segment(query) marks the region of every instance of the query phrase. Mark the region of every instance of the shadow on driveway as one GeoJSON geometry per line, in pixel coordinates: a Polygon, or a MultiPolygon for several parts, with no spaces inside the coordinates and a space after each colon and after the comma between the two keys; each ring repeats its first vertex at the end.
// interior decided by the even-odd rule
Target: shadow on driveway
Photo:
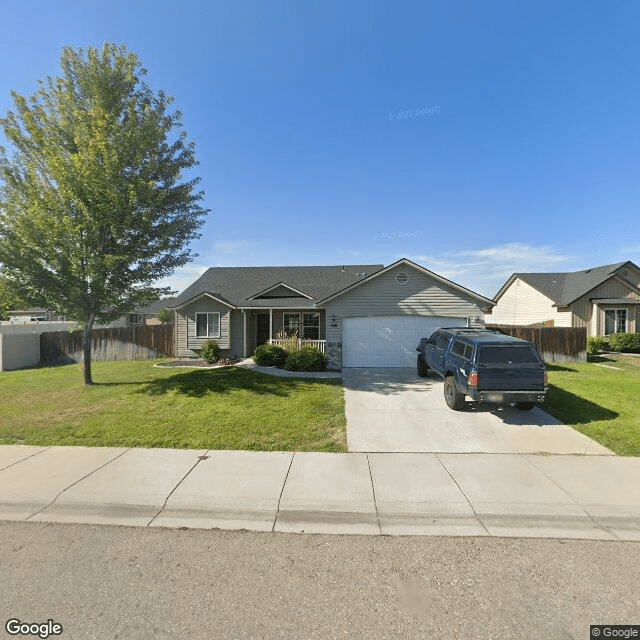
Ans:
{"type": "Polygon", "coordinates": [[[442,379],[434,375],[427,378],[419,378],[414,369],[408,368],[346,368],[342,370],[344,388],[353,391],[363,391],[385,396],[401,394],[407,391],[428,388],[437,385],[442,385],[442,379]]]}
{"type": "MultiPolygon", "coordinates": [[[[566,424],[577,424],[616,419],[619,414],[584,398],[559,388],[553,385],[549,385],[548,403],[553,407],[555,417],[548,412],[545,404],[531,410],[520,410],[511,406],[485,403],[475,404],[467,397],[464,409],[460,412],[456,412],[443,405],[445,413],[450,412],[452,416],[459,413],[473,415],[491,414],[507,425],[548,426],[562,422],[566,424]]],[[[399,395],[411,391],[425,391],[424,402],[424,409],[432,408],[434,398],[439,400],[444,398],[443,387],[443,379],[433,373],[425,378],[419,377],[413,368],[352,368],[343,370],[343,383],[346,390],[371,393],[378,397],[399,395]]],[[[553,370],[574,371],[568,367],[552,365],[553,370]]]]}

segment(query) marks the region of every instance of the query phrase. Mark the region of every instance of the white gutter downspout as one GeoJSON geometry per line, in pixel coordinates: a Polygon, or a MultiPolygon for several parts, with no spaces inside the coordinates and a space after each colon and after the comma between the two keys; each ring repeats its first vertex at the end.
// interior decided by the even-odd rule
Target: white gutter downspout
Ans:
{"type": "Polygon", "coordinates": [[[178,319],[177,308],[174,312],[174,324],[175,330],[174,328],[175,336],[175,356],[177,359],[178,355],[178,319]]]}
{"type": "Polygon", "coordinates": [[[273,337],[272,325],[273,323],[273,313],[272,315],[273,310],[274,309],[270,308],[269,323],[269,344],[271,344],[271,341],[273,337]]]}
{"type": "Polygon", "coordinates": [[[247,342],[247,333],[246,316],[246,312],[243,308],[242,310],[243,316],[243,355],[245,359],[247,356],[247,348],[246,350],[247,342]]]}

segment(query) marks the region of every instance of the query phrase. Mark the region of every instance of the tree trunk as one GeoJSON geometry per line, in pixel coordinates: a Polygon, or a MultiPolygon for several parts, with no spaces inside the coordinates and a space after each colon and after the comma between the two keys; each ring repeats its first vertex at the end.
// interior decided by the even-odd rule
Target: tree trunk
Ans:
{"type": "Polygon", "coordinates": [[[85,321],[83,330],[82,341],[82,345],[83,359],[82,364],[84,383],[85,386],[89,386],[93,384],[91,369],[91,335],[92,329],[95,319],[95,314],[91,313],[85,321]]]}

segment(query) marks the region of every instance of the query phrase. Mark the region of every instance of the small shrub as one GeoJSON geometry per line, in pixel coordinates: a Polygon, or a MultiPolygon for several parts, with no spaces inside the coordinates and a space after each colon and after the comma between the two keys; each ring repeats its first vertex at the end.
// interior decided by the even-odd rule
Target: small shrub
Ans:
{"type": "Polygon", "coordinates": [[[157,318],[164,326],[166,322],[167,322],[171,320],[173,316],[173,312],[172,312],[167,308],[163,308],[159,310],[157,314],[157,318]]]}
{"type": "Polygon", "coordinates": [[[212,340],[208,340],[204,342],[201,348],[200,355],[204,360],[210,364],[214,363],[219,359],[220,351],[220,346],[216,341],[212,340]]]}
{"type": "Polygon", "coordinates": [[[591,336],[587,338],[587,354],[592,356],[597,354],[608,346],[608,344],[605,338],[598,336],[591,336]]]}
{"type": "Polygon", "coordinates": [[[264,344],[257,347],[254,353],[253,358],[255,363],[261,366],[275,366],[281,368],[283,367],[288,353],[280,346],[268,344],[264,344]]]}
{"type": "Polygon", "coordinates": [[[296,351],[298,347],[298,334],[297,330],[288,333],[283,329],[276,334],[276,339],[286,341],[282,346],[285,351],[289,352],[296,351]]]}
{"type": "Polygon", "coordinates": [[[304,346],[299,350],[288,352],[284,366],[284,368],[290,371],[323,371],[326,369],[327,361],[326,355],[321,352],[318,348],[311,346],[304,346]]]}
{"type": "Polygon", "coordinates": [[[640,333],[617,333],[609,336],[609,344],[612,350],[619,352],[640,353],[640,333]]]}

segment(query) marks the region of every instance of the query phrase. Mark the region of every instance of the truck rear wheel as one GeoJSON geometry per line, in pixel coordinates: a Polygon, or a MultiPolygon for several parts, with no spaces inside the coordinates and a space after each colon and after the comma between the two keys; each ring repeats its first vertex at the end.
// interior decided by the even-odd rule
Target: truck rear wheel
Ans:
{"type": "Polygon", "coordinates": [[[418,376],[423,377],[427,377],[429,368],[424,361],[422,355],[418,355],[417,360],[417,372],[418,376]]]}
{"type": "Polygon", "coordinates": [[[458,390],[453,376],[448,376],[444,382],[444,395],[447,406],[452,409],[458,411],[463,409],[465,395],[458,390]]]}

